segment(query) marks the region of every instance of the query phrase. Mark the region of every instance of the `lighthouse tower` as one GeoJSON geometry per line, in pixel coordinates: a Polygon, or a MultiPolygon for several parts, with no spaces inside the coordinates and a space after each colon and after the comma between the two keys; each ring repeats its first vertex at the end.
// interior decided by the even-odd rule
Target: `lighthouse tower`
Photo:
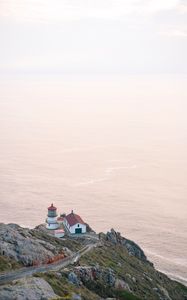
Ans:
{"type": "Polygon", "coordinates": [[[54,205],[53,207],[53,202],[49,208],[48,206],[48,213],[46,221],[47,225],[46,223],[46,228],[52,230],[54,230],[58,228],[59,226],[59,224],[57,222],[57,209],[54,205]]]}

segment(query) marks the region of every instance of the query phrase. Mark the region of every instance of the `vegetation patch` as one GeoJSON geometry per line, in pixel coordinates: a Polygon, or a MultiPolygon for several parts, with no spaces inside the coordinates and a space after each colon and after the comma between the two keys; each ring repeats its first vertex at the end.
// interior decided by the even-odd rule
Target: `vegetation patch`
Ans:
{"type": "Polygon", "coordinates": [[[9,258],[5,256],[0,256],[0,272],[9,271],[20,268],[21,266],[22,268],[22,264],[19,263],[14,260],[9,258]]]}
{"type": "Polygon", "coordinates": [[[40,273],[33,275],[36,277],[40,277],[45,279],[50,285],[52,287],[54,291],[60,298],[57,299],[71,299],[73,294],[76,294],[81,295],[82,299],[85,300],[98,300],[101,298],[100,297],[88,289],[84,286],[78,287],[70,283],[64,275],[60,275],[60,272],[58,275],[52,272],[47,272],[49,273],[40,273]]]}
{"type": "Polygon", "coordinates": [[[127,292],[128,291],[116,290],[115,292],[115,296],[116,296],[118,300],[141,300],[141,299],[131,293],[127,292]]]}
{"type": "MultiPolygon", "coordinates": [[[[157,271],[152,265],[133,256],[129,255],[126,249],[121,245],[113,245],[109,242],[105,242],[103,246],[95,248],[80,258],[80,265],[99,265],[102,267],[110,268],[115,272],[116,277],[126,282],[130,288],[132,293],[125,290],[117,291],[116,299],[146,299],[157,300],[164,296],[164,293],[168,293],[171,299],[180,300],[187,299],[187,288],[181,284],[170,279],[164,274],[157,271]]],[[[111,297],[109,291],[107,295],[111,297]]],[[[102,293],[102,287],[100,290],[102,293]]]]}

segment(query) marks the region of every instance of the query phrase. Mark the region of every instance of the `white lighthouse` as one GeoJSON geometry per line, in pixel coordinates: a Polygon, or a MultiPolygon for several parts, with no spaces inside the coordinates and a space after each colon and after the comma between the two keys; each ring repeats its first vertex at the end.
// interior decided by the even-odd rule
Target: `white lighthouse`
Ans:
{"type": "Polygon", "coordinates": [[[59,225],[57,221],[57,209],[54,205],[53,207],[53,202],[49,208],[48,206],[48,213],[46,221],[47,225],[46,223],[46,228],[51,230],[55,230],[55,229],[59,228],[59,225]]]}

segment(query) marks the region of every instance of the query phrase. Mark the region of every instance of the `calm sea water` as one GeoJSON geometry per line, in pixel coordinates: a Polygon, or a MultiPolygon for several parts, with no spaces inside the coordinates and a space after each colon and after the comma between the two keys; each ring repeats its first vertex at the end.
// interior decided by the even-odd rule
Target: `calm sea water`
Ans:
{"type": "Polygon", "coordinates": [[[136,77],[108,79],[68,79],[60,78],[31,80],[31,78],[15,80],[9,79],[2,80],[0,86],[0,221],[6,223],[15,222],[21,225],[33,227],[45,221],[48,206],[53,202],[57,207],[59,212],[70,212],[72,208],[77,213],[97,231],[106,231],[113,227],[126,237],[135,241],[144,249],[149,259],[153,261],[156,267],[177,279],[187,284],[187,123],[187,78],[169,77],[152,77],[136,77]]]}

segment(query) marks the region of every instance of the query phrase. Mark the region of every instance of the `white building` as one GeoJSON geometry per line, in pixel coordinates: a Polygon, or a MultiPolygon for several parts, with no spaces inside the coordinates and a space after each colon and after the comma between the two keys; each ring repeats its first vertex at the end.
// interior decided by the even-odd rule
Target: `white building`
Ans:
{"type": "Polygon", "coordinates": [[[86,225],[85,223],[80,216],[76,214],[72,211],[71,213],[64,218],[64,224],[65,226],[71,234],[77,234],[86,233],[86,225]]]}
{"type": "Polygon", "coordinates": [[[53,205],[52,203],[50,207],[48,207],[48,213],[46,221],[47,225],[46,223],[46,228],[50,230],[54,230],[60,227],[59,226],[59,225],[57,221],[57,208],[53,206],[53,205]]]}
{"type": "Polygon", "coordinates": [[[64,237],[65,233],[63,229],[58,229],[54,231],[55,235],[55,237],[60,238],[64,237]]]}
{"type": "Polygon", "coordinates": [[[59,225],[60,225],[64,224],[64,217],[61,216],[57,218],[57,221],[59,225]]]}

